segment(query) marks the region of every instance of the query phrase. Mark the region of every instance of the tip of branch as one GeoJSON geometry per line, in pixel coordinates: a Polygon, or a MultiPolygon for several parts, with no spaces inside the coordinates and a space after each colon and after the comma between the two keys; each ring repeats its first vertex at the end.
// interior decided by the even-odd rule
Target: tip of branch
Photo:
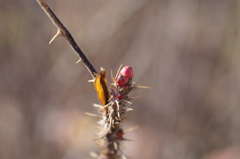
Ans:
{"type": "Polygon", "coordinates": [[[58,37],[62,36],[62,34],[60,30],[58,30],[55,36],[50,40],[49,44],[50,44],[58,37]]]}

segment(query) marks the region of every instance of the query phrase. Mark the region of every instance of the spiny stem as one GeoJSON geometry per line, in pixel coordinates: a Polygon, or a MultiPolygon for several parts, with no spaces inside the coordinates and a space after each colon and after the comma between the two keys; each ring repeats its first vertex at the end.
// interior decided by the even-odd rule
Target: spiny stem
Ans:
{"type": "Polygon", "coordinates": [[[89,71],[93,78],[94,86],[98,95],[101,105],[93,105],[101,111],[103,111],[101,116],[89,113],[85,113],[88,115],[99,118],[99,124],[100,128],[98,132],[98,138],[96,138],[99,147],[100,153],[99,155],[93,154],[92,156],[99,159],[126,159],[121,150],[122,141],[127,140],[123,136],[126,131],[123,130],[121,123],[126,117],[126,112],[133,110],[127,104],[132,104],[130,101],[135,98],[130,98],[129,95],[130,92],[136,89],[143,88],[149,88],[142,86],[138,86],[134,83],[132,83],[133,73],[133,69],[129,66],[125,66],[121,71],[121,66],[119,69],[114,79],[112,74],[113,84],[110,88],[108,87],[105,73],[104,69],[101,69],[101,72],[98,74],[96,70],[78,46],[69,32],[53,12],[43,0],[36,0],[42,8],[52,21],[57,28],[57,33],[50,42],[51,43],[56,37],[62,36],[66,38],[72,48],[79,57],[80,58],[78,62],[82,61],[89,71]],[[109,89],[112,91],[109,94],[109,89]]]}
{"type": "Polygon", "coordinates": [[[91,63],[82,51],[74,40],[72,36],[68,30],[65,27],[54,13],[43,0],[37,0],[37,1],[42,8],[52,21],[55,26],[57,27],[58,31],[56,35],[54,37],[50,42],[50,43],[57,37],[62,36],[66,38],[66,39],[69,43],[72,48],[79,57],[80,59],[84,64],[90,73],[93,78],[95,78],[97,72],[93,65],[91,63]]]}

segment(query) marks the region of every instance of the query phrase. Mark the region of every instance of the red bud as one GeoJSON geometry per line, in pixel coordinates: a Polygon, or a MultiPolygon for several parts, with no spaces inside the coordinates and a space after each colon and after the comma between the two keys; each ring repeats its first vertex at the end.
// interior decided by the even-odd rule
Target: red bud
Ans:
{"type": "Polygon", "coordinates": [[[116,98],[121,99],[123,99],[123,95],[119,94],[118,95],[117,93],[116,98]]]}
{"type": "Polygon", "coordinates": [[[134,76],[132,67],[128,66],[125,66],[120,72],[118,77],[117,78],[116,82],[118,86],[120,86],[122,88],[130,86],[132,81],[133,76],[134,76]]]}
{"type": "Polygon", "coordinates": [[[122,129],[119,129],[118,134],[118,138],[121,139],[123,138],[124,133],[122,129]]]}
{"type": "Polygon", "coordinates": [[[128,66],[124,66],[126,67],[122,68],[121,72],[120,70],[120,75],[121,75],[127,78],[128,79],[130,79],[134,77],[134,75],[132,67],[128,66]]]}
{"type": "Polygon", "coordinates": [[[121,75],[119,75],[116,81],[117,84],[121,87],[125,87],[125,84],[128,83],[129,80],[125,77],[121,75]]]}

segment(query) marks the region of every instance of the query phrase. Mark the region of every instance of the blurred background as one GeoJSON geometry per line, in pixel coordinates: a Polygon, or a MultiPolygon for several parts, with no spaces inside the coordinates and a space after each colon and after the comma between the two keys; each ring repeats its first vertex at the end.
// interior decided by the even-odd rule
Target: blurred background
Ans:
{"type": "MultiPolygon", "coordinates": [[[[138,125],[139,129],[125,134],[125,137],[134,141],[124,143],[123,152],[132,159],[240,159],[240,153],[240,61],[240,0],[106,0],[46,0],[48,4],[71,33],[83,51],[98,70],[102,67],[106,69],[109,82],[111,69],[115,74],[120,64],[133,66],[135,76],[134,81],[153,88],[152,90],[137,90],[131,96],[142,95],[132,103],[133,110],[128,116],[123,125],[127,128],[138,125]]],[[[74,64],[79,60],[64,38],[57,38],[50,46],[48,43],[57,31],[55,27],[40,7],[37,2],[33,0],[29,1],[3,0],[0,5],[0,159],[85,159],[89,157],[89,151],[98,152],[97,144],[91,140],[96,137],[95,130],[97,120],[84,114],[84,112],[96,113],[91,104],[99,103],[92,83],[87,82],[91,77],[82,63],[74,64]]]]}

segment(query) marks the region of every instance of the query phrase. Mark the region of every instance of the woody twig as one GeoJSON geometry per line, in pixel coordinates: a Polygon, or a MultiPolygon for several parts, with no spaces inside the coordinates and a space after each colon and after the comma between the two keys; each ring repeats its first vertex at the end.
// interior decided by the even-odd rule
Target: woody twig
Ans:
{"type": "Polygon", "coordinates": [[[95,78],[97,72],[93,65],[91,63],[82,51],[75,41],[70,33],[65,27],[54,13],[43,0],[37,0],[37,1],[42,8],[49,17],[53,23],[57,28],[57,32],[56,34],[49,43],[49,44],[58,37],[63,36],[69,43],[72,48],[79,57],[79,59],[77,63],[81,61],[82,61],[90,73],[93,78],[95,78]]]}

